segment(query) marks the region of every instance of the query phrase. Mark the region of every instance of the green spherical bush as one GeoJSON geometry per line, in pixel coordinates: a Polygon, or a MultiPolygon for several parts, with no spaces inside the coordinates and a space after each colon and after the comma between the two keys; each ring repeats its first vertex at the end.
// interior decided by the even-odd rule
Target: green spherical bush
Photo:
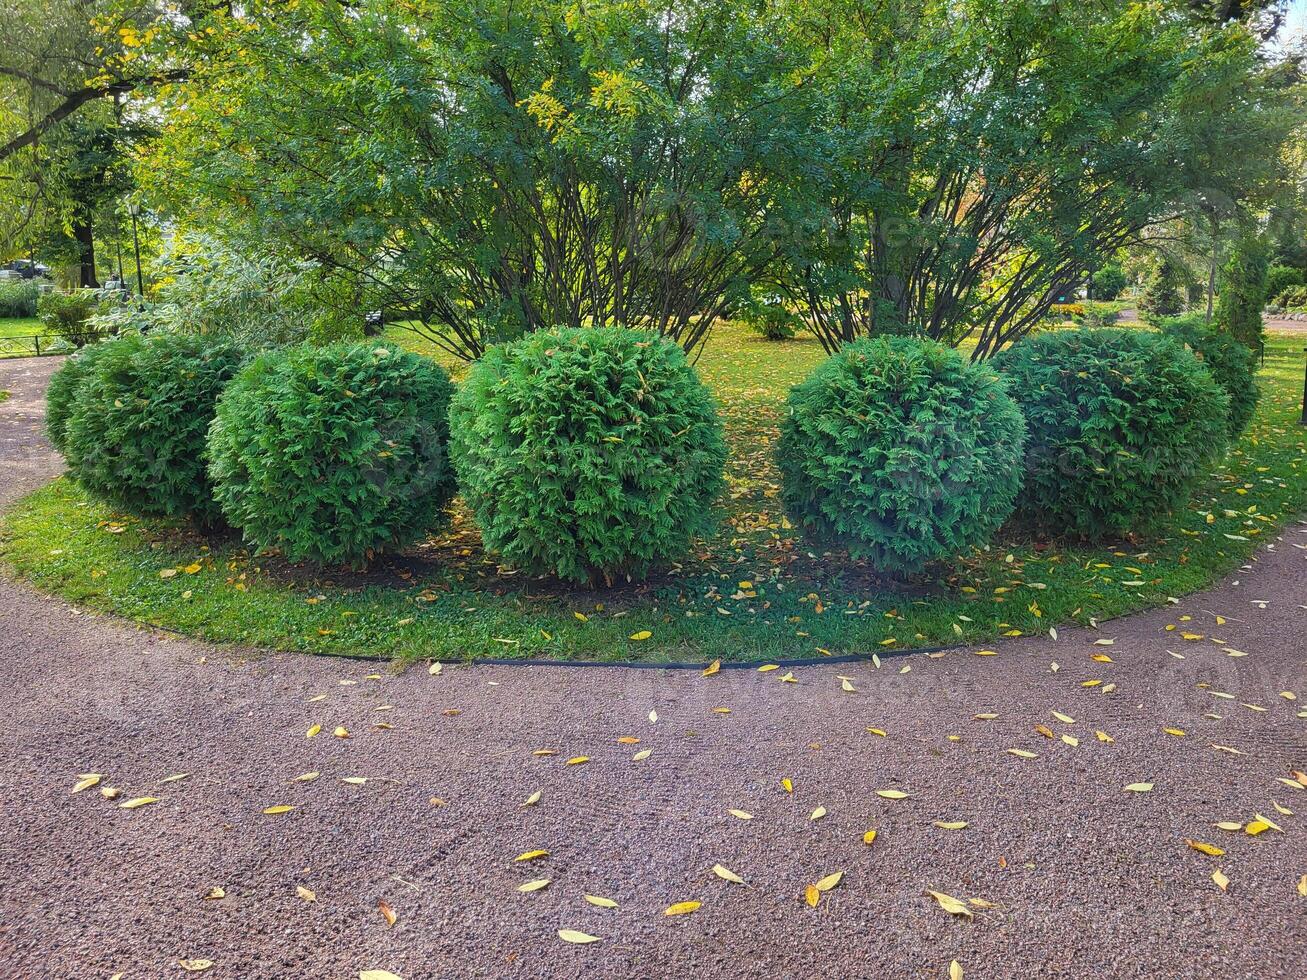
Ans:
{"type": "Polygon", "coordinates": [[[1254,415],[1260,394],[1255,378],[1256,356],[1252,349],[1228,334],[1212,329],[1197,315],[1173,318],[1163,321],[1162,328],[1165,333],[1189,345],[1201,362],[1205,365],[1215,381],[1230,398],[1228,425],[1229,436],[1233,440],[1243,432],[1254,415]]]}
{"type": "Polygon", "coordinates": [[[243,359],[240,349],[229,343],[193,335],[165,334],[150,338],[129,336],[94,347],[83,356],[82,377],[67,409],[64,450],[72,477],[85,489],[114,506],[142,516],[190,517],[200,524],[210,524],[218,515],[205,467],[206,436],[218,396],[239,369],[243,359]]]}
{"type": "Polygon", "coordinates": [[[822,363],[790,393],[778,448],[786,510],[796,522],[819,539],[846,547],[851,556],[867,559],[880,569],[897,573],[917,571],[930,561],[947,558],[987,541],[1010,514],[1020,486],[1025,433],[1022,416],[994,370],[968,362],[955,351],[935,343],[907,337],[866,339],[849,345],[822,363]]]}
{"type": "Polygon", "coordinates": [[[1026,417],[1029,434],[1025,487],[1018,501],[1019,514],[1044,531],[1099,539],[1141,530],[1182,503],[1224,449],[1228,434],[1229,399],[1194,355],[1171,338],[1144,330],[1105,329],[1049,333],[1023,340],[994,358],[1026,417]]]}
{"type": "Polygon", "coordinates": [[[76,395],[98,356],[117,342],[111,340],[90,345],[67,357],[62,365],[52,375],[47,387],[45,421],[47,434],[54,448],[62,454],[67,453],[67,424],[76,395]]]}
{"type": "Polygon", "coordinates": [[[714,526],[713,502],[722,487],[726,449],[714,402],[677,345],[658,336],[617,328],[542,331],[490,351],[470,370],[451,407],[452,448],[462,494],[479,522],[486,546],[525,570],[582,583],[610,582],[620,576],[642,576],[654,565],[683,557],[693,537],[714,526]]]}
{"type": "Polygon", "coordinates": [[[260,549],[278,549],[287,559],[334,563],[359,563],[384,550],[394,550],[422,537],[439,522],[455,490],[448,454],[448,407],[453,388],[447,374],[430,360],[388,345],[343,343],[321,347],[297,347],[266,353],[243,370],[222,396],[209,437],[210,472],[224,516],[260,549]]]}

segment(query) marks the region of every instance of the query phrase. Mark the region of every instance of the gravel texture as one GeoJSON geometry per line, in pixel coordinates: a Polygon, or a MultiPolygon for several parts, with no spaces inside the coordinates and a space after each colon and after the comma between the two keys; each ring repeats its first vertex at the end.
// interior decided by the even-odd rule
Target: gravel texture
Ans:
{"type": "MultiPolygon", "coordinates": [[[[947,977],[955,959],[968,977],[1302,977],[1307,971],[1307,792],[1279,782],[1307,764],[1307,524],[1294,524],[1231,581],[1173,607],[1050,637],[1005,641],[991,657],[967,649],[886,659],[881,666],[844,664],[767,672],[477,667],[403,671],[352,661],[216,648],[131,628],[0,579],[0,975],[7,977],[182,977],[181,960],[212,960],[206,978],[356,978],[361,970],[387,970],[404,979],[469,977],[947,977]],[[986,902],[969,921],[942,910],[925,890],[986,902]],[[1282,827],[1256,836],[1214,828],[1215,821],[1249,822],[1259,812],[1282,827]],[[844,879],[810,908],[805,886],[839,870],[844,879]],[[559,940],[558,929],[578,929],[601,939],[583,947],[559,940]],[[103,774],[101,786],[70,793],[83,773],[103,774]],[[1225,848],[1220,858],[1190,848],[1186,837],[1225,848]],[[718,862],[747,880],[743,886],[713,876],[718,862]],[[701,901],[690,915],[664,916],[670,904],[701,901]],[[542,877],[552,884],[528,895],[517,886],[542,877]],[[159,801],[133,810],[117,804],[144,795],[159,801]],[[618,909],[588,905],[585,894],[616,900],[618,909]],[[933,821],[968,821],[966,829],[937,829],[933,821]],[[549,855],[526,863],[513,858],[537,848],[549,855]],[[1230,879],[1225,893],[1211,879],[1218,868],[1230,879]]],[[[40,396],[55,360],[0,363],[0,504],[40,485],[59,469],[40,432],[40,396]]]]}

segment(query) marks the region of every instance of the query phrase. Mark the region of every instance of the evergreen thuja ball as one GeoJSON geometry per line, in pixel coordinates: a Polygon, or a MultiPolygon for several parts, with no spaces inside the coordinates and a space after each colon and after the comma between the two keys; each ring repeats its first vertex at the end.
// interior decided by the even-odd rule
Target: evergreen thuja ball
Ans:
{"type": "Polygon", "coordinates": [[[846,548],[849,554],[890,573],[912,572],[986,542],[1010,514],[1020,485],[1024,426],[1021,414],[994,371],[936,343],[906,336],[859,340],[830,357],[790,392],[777,450],[786,509],[795,522],[820,541],[846,548]]]}
{"type": "Polygon", "coordinates": [[[677,345],[657,335],[615,328],[552,329],[490,350],[471,368],[451,407],[452,451],[462,494],[478,521],[486,547],[523,569],[588,585],[645,575],[652,567],[683,558],[693,538],[714,527],[713,501],[722,487],[726,447],[713,399],[677,345]]]}

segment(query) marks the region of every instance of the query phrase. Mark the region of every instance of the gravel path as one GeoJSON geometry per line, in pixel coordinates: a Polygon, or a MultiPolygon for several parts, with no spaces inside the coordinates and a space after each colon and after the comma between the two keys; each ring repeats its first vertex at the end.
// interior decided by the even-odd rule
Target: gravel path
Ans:
{"type": "MultiPolygon", "coordinates": [[[[1307,970],[1307,792],[1282,781],[1307,768],[1307,526],[1297,523],[1233,580],[1171,608],[1049,638],[1006,641],[988,658],[967,650],[797,671],[696,673],[606,668],[415,668],[401,674],[358,662],[207,647],[93,617],[0,579],[0,718],[0,975],[7,977],[180,977],[182,959],[213,961],[206,978],[356,978],[361,970],[387,970],[404,979],[470,977],[946,977],[955,959],[969,977],[1302,977],[1307,970]],[[1253,836],[1212,826],[1261,813],[1282,828],[1253,836]],[[970,920],[944,912],[925,890],[977,901],[970,920]],[[838,870],[844,879],[809,908],[804,887],[838,870]],[[585,947],[561,942],[559,928],[601,937],[585,947]],[[103,773],[101,786],[69,793],[83,773],[103,773]],[[1186,838],[1224,847],[1222,858],[1192,850],[1186,838]],[[718,862],[748,882],[729,884],[710,871],[718,862]],[[701,901],[693,914],[664,916],[669,905],[701,901]],[[117,803],[145,795],[159,802],[128,810],[117,803]],[[587,904],[585,894],[613,899],[618,909],[587,904]],[[517,888],[533,878],[552,882],[531,894],[517,888]],[[1211,879],[1218,867],[1230,881],[1225,893],[1211,879]]],[[[54,361],[1,364],[0,503],[50,478],[58,465],[39,433],[40,395],[54,361]]]]}

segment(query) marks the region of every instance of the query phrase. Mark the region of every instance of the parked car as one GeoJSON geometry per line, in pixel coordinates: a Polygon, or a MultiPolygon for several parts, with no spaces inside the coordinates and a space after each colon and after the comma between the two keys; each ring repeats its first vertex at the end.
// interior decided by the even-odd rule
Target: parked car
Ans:
{"type": "Polygon", "coordinates": [[[19,278],[27,280],[50,277],[49,267],[30,259],[18,259],[0,267],[0,273],[7,273],[6,278],[19,278]]]}

